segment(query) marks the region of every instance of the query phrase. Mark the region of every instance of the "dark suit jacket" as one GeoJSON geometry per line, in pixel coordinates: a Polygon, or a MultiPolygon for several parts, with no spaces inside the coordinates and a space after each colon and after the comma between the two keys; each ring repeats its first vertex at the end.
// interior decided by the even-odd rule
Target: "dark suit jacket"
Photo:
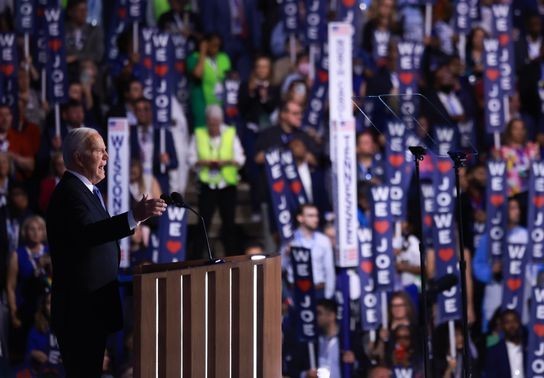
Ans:
{"type": "MultiPolygon", "coordinates": [[[[230,2],[223,0],[199,0],[199,7],[201,19],[201,23],[204,33],[216,33],[220,35],[226,45],[231,37],[231,15],[230,2]]],[[[248,33],[248,37],[251,47],[255,49],[259,48],[261,44],[261,24],[262,18],[258,8],[258,1],[254,0],[243,0],[243,6],[245,19],[247,23],[248,33]]]]}
{"type": "MultiPolygon", "coordinates": [[[[153,174],[157,179],[164,193],[168,191],[168,170],[175,169],[178,167],[178,163],[176,149],[172,135],[170,130],[165,130],[165,152],[168,153],[170,160],[170,164],[166,166],[166,170],[165,173],[161,173],[160,154],[160,130],[154,127],[153,132],[153,174]]],[[[130,152],[131,158],[140,159],[141,161],[141,151],[138,136],[137,126],[135,126],[130,128],[129,136],[130,144],[130,152]]]]}
{"type": "Polygon", "coordinates": [[[111,217],[91,191],[73,174],[66,172],[53,193],[47,214],[47,230],[53,267],[52,300],[52,327],[56,332],[71,330],[75,326],[84,327],[88,321],[108,332],[118,330],[122,324],[121,305],[118,290],[117,281],[119,258],[119,246],[117,240],[131,234],[127,213],[111,217]]]}
{"type": "MultiPolygon", "coordinates": [[[[504,339],[501,339],[498,344],[492,347],[487,349],[486,353],[485,370],[485,376],[489,378],[511,378],[510,366],[506,344],[504,339]]],[[[524,361],[525,364],[525,353],[523,353],[524,361]]]]}

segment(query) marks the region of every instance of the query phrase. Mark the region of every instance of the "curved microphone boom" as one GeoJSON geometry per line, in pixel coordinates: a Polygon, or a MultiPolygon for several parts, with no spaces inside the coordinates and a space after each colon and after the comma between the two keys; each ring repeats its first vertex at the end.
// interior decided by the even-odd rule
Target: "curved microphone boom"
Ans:
{"type": "Polygon", "coordinates": [[[208,263],[211,264],[223,263],[225,261],[222,259],[215,259],[212,254],[209,242],[207,231],[203,217],[195,210],[191,207],[184,201],[183,197],[180,193],[176,192],[172,192],[171,195],[166,194],[162,194],[160,198],[164,200],[167,204],[186,209],[192,212],[199,218],[201,226],[202,231],[202,235],[205,241],[207,249],[208,257],[208,263]]]}

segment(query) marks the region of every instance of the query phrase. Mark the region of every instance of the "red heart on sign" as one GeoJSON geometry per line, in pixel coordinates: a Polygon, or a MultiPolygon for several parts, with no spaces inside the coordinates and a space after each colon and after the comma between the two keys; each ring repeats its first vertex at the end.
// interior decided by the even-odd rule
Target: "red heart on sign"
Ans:
{"type": "Polygon", "coordinates": [[[308,279],[302,279],[297,281],[297,287],[304,293],[308,291],[312,288],[312,282],[308,279]]]}
{"type": "Polygon", "coordinates": [[[508,44],[510,40],[510,38],[508,34],[504,33],[499,36],[499,42],[501,46],[504,46],[508,44]]]}
{"type": "Polygon", "coordinates": [[[410,72],[403,72],[399,74],[399,79],[404,85],[408,85],[412,83],[414,79],[414,74],[410,72]]]}
{"type": "Polygon", "coordinates": [[[146,69],[152,69],[152,64],[153,66],[151,58],[147,57],[145,59],[144,57],[143,64],[145,68],[146,66],[146,69]]]}
{"type": "Polygon", "coordinates": [[[228,106],[225,112],[228,117],[232,118],[237,116],[238,114],[238,110],[237,108],[233,106],[228,106]]]}
{"type": "Polygon", "coordinates": [[[277,181],[272,185],[273,189],[276,193],[279,193],[283,191],[284,187],[284,181],[282,180],[278,180],[280,181],[277,181]]]}
{"type": "Polygon", "coordinates": [[[492,81],[496,81],[498,78],[500,74],[500,73],[498,69],[489,69],[487,70],[486,71],[486,76],[492,81]]]}
{"type": "Polygon", "coordinates": [[[533,327],[534,332],[540,337],[544,337],[544,324],[535,324],[533,327]]]}
{"type": "Polygon", "coordinates": [[[36,15],[39,17],[43,17],[44,15],[44,8],[42,7],[38,7],[36,11],[36,15]]]}
{"type": "Polygon", "coordinates": [[[118,9],[118,16],[120,19],[124,19],[126,15],[126,8],[122,7],[118,9]]]}
{"type": "Polygon", "coordinates": [[[302,186],[301,182],[299,180],[291,182],[290,188],[291,186],[291,191],[296,194],[299,194],[302,188],[302,186]]]}
{"type": "Polygon", "coordinates": [[[182,246],[182,243],[179,241],[170,240],[166,242],[166,249],[167,249],[169,253],[174,254],[181,250],[182,246]]]}
{"type": "Polygon", "coordinates": [[[14,65],[10,64],[6,65],[5,64],[2,68],[2,72],[7,76],[11,76],[13,74],[14,70],[14,65]]]}
{"type": "Polygon", "coordinates": [[[183,61],[179,61],[175,63],[175,70],[180,73],[183,73],[185,70],[185,63],[183,61]]]}
{"type": "Polygon", "coordinates": [[[320,82],[324,83],[328,81],[328,72],[323,70],[320,70],[318,73],[318,78],[320,82]]]}
{"type": "Polygon", "coordinates": [[[451,248],[445,248],[443,249],[439,249],[439,253],[438,251],[439,256],[442,261],[446,262],[450,261],[454,254],[454,250],[451,248]]]}
{"type": "Polygon", "coordinates": [[[347,7],[351,7],[354,6],[355,2],[355,0],[342,0],[343,5],[347,7]]]}
{"type": "Polygon", "coordinates": [[[533,200],[534,204],[537,208],[540,208],[544,206],[544,196],[540,195],[536,195],[533,200]]]}
{"type": "Polygon", "coordinates": [[[60,39],[56,38],[54,39],[49,40],[48,45],[51,50],[55,52],[58,52],[62,46],[62,42],[60,39]]]}
{"type": "Polygon", "coordinates": [[[404,163],[404,159],[403,155],[399,154],[395,154],[390,156],[389,157],[389,162],[393,167],[397,168],[404,163]]]}
{"type": "Polygon", "coordinates": [[[522,283],[521,279],[517,278],[511,278],[507,280],[507,284],[508,288],[512,291],[516,291],[517,290],[521,287],[522,283]]]}
{"type": "Polygon", "coordinates": [[[427,227],[431,227],[432,225],[432,219],[431,215],[427,214],[428,215],[425,215],[424,219],[424,223],[427,227]]]}
{"type": "Polygon", "coordinates": [[[503,204],[504,202],[504,196],[499,194],[495,194],[490,196],[490,202],[493,206],[497,207],[503,204]]]}
{"type": "Polygon", "coordinates": [[[449,171],[452,167],[452,163],[448,160],[440,160],[437,164],[438,170],[443,174],[449,171]]]}
{"type": "Polygon", "coordinates": [[[385,220],[380,220],[382,221],[375,221],[374,224],[374,230],[381,234],[384,234],[389,228],[389,221],[385,220]]]}
{"type": "Polygon", "coordinates": [[[162,77],[166,75],[168,72],[168,66],[165,64],[160,64],[155,67],[155,72],[158,76],[162,77]]]}
{"type": "Polygon", "coordinates": [[[361,262],[360,266],[362,271],[366,273],[371,273],[373,269],[373,266],[372,262],[367,260],[368,261],[365,261],[361,262]]]}

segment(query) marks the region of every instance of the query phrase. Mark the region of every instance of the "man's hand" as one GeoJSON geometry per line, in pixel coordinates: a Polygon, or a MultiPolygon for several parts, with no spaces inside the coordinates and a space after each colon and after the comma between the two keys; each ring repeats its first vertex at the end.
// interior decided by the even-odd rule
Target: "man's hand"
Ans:
{"type": "Polygon", "coordinates": [[[148,199],[146,194],[144,195],[141,201],[136,204],[132,210],[133,212],[134,218],[137,222],[141,222],[153,216],[160,216],[166,210],[167,206],[164,200],[160,199],[148,199]]]}
{"type": "Polygon", "coordinates": [[[168,165],[170,164],[170,159],[168,153],[165,152],[160,155],[160,160],[161,164],[168,165]]]}
{"type": "Polygon", "coordinates": [[[52,138],[51,145],[54,150],[60,150],[62,147],[62,140],[60,136],[58,135],[56,135],[52,138]]]}

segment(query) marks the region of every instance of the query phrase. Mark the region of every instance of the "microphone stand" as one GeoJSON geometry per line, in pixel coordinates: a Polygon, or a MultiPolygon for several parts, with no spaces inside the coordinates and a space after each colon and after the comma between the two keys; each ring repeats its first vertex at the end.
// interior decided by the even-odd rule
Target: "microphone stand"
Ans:
{"type": "Polygon", "coordinates": [[[417,192],[415,207],[419,212],[418,216],[416,218],[417,222],[416,227],[418,231],[421,274],[421,289],[423,305],[422,304],[423,316],[423,351],[424,373],[424,377],[431,377],[430,366],[430,362],[432,359],[431,352],[432,352],[429,328],[428,301],[427,290],[427,277],[425,265],[425,251],[423,229],[421,199],[421,194],[420,161],[422,161],[426,153],[426,149],[421,146],[410,146],[409,149],[415,158],[415,176],[418,193],[417,192]]]}
{"type": "Polygon", "coordinates": [[[203,217],[196,211],[191,207],[184,202],[180,202],[182,203],[178,203],[179,206],[189,210],[190,211],[197,216],[200,220],[201,227],[203,232],[203,236],[205,240],[207,248],[208,256],[208,265],[223,263],[226,262],[222,259],[217,259],[213,258],[213,257],[210,246],[207,231],[203,217]]]}
{"type": "Polygon", "coordinates": [[[465,166],[467,159],[466,153],[459,151],[449,151],[448,154],[454,163],[457,201],[456,215],[459,241],[459,257],[461,289],[462,309],[462,326],[464,342],[463,349],[463,360],[462,373],[463,377],[472,378],[471,363],[469,356],[469,335],[468,326],[467,303],[466,270],[466,262],[464,254],[464,242],[462,222],[462,214],[461,195],[459,173],[459,169],[465,166]]]}

